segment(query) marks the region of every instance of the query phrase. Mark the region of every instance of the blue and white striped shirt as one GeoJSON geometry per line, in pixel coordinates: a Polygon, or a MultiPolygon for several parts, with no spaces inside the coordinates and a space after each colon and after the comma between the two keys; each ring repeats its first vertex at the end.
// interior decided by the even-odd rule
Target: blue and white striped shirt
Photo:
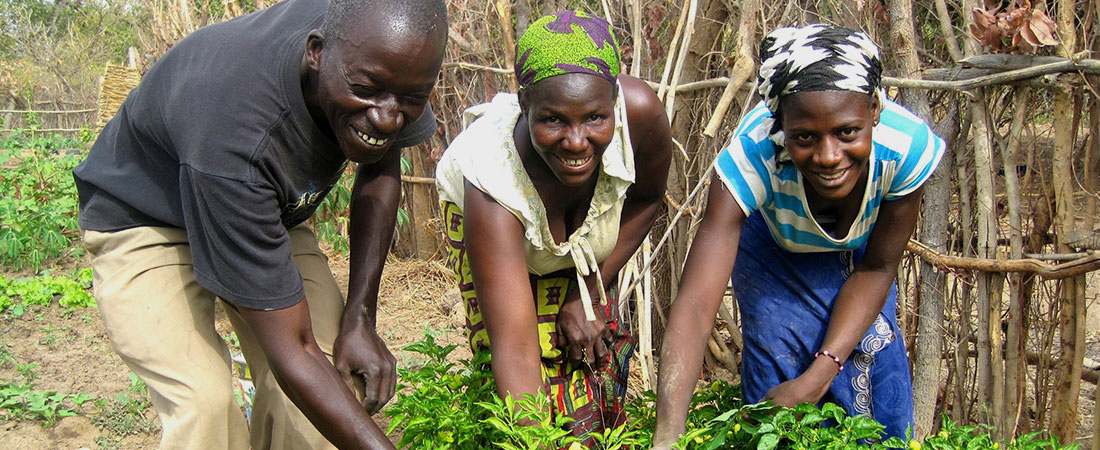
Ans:
{"type": "Polygon", "coordinates": [[[932,174],[946,150],[946,145],[920,118],[893,101],[885,100],[879,123],[872,131],[873,146],[869,160],[869,177],[860,214],[842,239],[834,239],[811,217],[800,173],[769,137],[771,112],[761,101],[739,124],[730,143],[716,156],[715,169],[747,216],[758,210],[762,212],[774,238],[784,248],[793,252],[807,253],[857,249],[866,242],[876,221],[882,201],[899,199],[920,187],[932,174]]]}

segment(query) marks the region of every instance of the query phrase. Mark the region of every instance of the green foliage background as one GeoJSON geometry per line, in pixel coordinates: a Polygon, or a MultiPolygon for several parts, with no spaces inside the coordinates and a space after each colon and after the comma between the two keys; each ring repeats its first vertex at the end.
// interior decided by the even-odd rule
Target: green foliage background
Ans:
{"type": "Polygon", "coordinates": [[[36,272],[49,262],[64,256],[77,257],[84,251],[74,242],[80,238],[77,222],[77,194],[71,171],[81,160],[85,143],[64,137],[35,137],[18,133],[0,143],[0,180],[0,263],[9,268],[17,270],[28,268],[36,272]]]}

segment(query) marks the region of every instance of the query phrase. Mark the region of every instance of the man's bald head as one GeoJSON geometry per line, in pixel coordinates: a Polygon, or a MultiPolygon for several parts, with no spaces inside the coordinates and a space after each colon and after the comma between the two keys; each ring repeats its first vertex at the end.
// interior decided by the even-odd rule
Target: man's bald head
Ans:
{"type": "Polygon", "coordinates": [[[374,23],[389,28],[395,38],[400,37],[445,38],[447,34],[447,9],[443,0],[330,0],[322,27],[323,34],[326,40],[337,41],[344,40],[348,33],[354,33],[358,26],[362,26],[368,14],[374,23]]]}

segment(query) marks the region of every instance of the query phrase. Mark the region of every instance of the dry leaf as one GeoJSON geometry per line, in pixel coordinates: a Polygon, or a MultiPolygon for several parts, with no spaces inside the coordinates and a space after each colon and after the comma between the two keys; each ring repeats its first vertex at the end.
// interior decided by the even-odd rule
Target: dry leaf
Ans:
{"type": "Polygon", "coordinates": [[[973,8],[972,14],[974,21],[974,25],[975,25],[981,28],[988,28],[992,24],[996,23],[996,19],[994,15],[986,11],[979,8],[973,8]]]}
{"type": "Polygon", "coordinates": [[[1028,26],[1020,26],[1018,30],[1017,36],[1019,36],[1026,42],[1030,45],[1034,47],[1041,45],[1040,41],[1032,31],[1032,29],[1028,26]]]}
{"type": "Polygon", "coordinates": [[[1046,14],[1041,11],[1034,11],[1028,23],[1028,27],[1042,45],[1054,45],[1058,44],[1058,39],[1054,36],[1055,24],[1046,14]]]}
{"type": "Polygon", "coordinates": [[[1033,9],[1030,0],[1018,0],[1010,8],[998,13],[998,9],[988,10],[977,8],[972,9],[973,22],[969,29],[974,38],[995,53],[1006,52],[1012,53],[1033,52],[1038,46],[1055,45],[1059,42],[1055,36],[1055,24],[1044,12],[1033,9]]]}

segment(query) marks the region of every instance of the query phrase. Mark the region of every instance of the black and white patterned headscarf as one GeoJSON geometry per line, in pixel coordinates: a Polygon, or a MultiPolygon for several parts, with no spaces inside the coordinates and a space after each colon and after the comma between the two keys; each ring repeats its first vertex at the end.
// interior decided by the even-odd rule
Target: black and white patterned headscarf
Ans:
{"type": "Polygon", "coordinates": [[[794,93],[808,91],[841,90],[859,92],[877,96],[881,105],[885,97],[881,86],[882,66],[877,47],[866,33],[832,25],[817,24],[798,28],[780,28],[769,33],[760,46],[760,57],[761,65],[758,76],[758,92],[773,115],[769,137],[780,147],[785,147],[785,139],[781,127],[780,97],[794,93]]]}

